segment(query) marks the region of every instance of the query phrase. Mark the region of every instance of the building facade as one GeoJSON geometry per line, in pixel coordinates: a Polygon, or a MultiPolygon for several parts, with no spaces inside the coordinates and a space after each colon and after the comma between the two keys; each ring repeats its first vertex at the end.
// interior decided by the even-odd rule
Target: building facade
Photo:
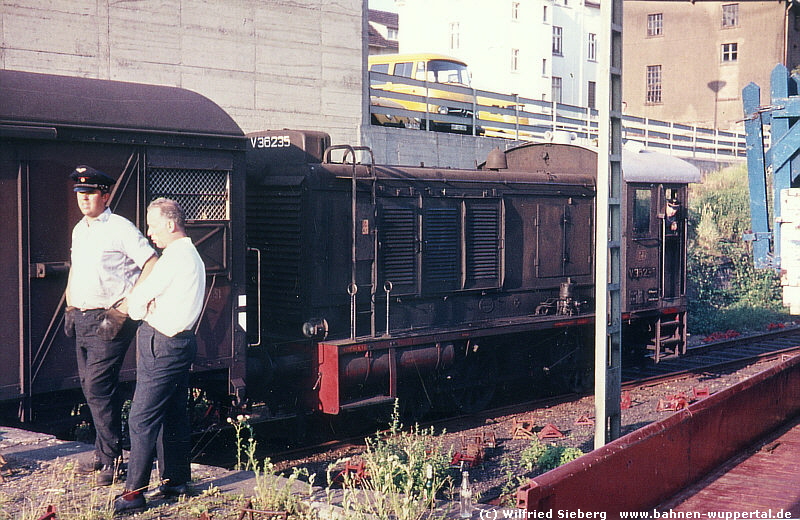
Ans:
{"type": "Polygon", "coordinates": [[[0,16],[1,45],[0,66],[5,69],[175,86],[192,90],[206,96],[226,110],[245,132],[269,129],[292,128],[322,130],[330,133],[334,142],[359,143],[361,125],[369,121],[363,88],[366,57],[366,0],[293,0],[289,2],[252,2],[248,0],[180,0],[115,2],[110,0],[79,2],[75,0],[36,1],[4,3],[0,16]]]}
{"type": "Polygon", "coordinates": [[[398,40],[398,32],[399,30],[397,13],[370,9],[368,12],[368,24],[369,54],[386,54],[397,53],[399,45],[398,40]]]}
{"type": "Polygon", "coordinates": [[[738,122],[743,118],[741,91],[750,82],[758,83],[762,90],[762,105],[769,102],[769,80],[772,69],[781,62],[792,70],[800,64],[798,7],[792,0],[746,1],[677,1],[661,2],[641,0],[624,0],[623,57],[623,97],[626,113],[643,117],[727,130],[742,129],[738,122]]]}
{"type": "Polygon", "coordinates": [[[479,89],[580,106],[594,106],[598,59],[597,52],[600,35],[600,1],[578,0],[501,0],[489,2],[482,0],[398,0],[397,5],[399,17],[400,53],[429,52],[449,55],[465,61],[472,71],[473,86],[479,89]]]}

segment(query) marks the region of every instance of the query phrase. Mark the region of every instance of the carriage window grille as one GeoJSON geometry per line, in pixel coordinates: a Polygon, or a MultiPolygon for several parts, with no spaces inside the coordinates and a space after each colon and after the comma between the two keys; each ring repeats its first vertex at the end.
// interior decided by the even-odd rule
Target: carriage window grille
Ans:
{"type": "Polygon", "coordinates": [[[164,197],[172,199],[179,203],[185,211],[187,220],[208,221],[230,220],[229,201],[229,171],[188,169],[158,168],[151,168],[148,173],[147,180],[148,200],[153,200],[159,197],[164,197]]]}

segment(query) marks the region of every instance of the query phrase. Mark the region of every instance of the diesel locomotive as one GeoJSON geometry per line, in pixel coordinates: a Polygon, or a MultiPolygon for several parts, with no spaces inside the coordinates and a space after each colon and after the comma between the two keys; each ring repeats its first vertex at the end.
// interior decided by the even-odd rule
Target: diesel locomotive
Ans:
{"type": "MultiPolygon", "coordinates": [[[[144,208],[155,196],[175,198],[186,209],[189,233],[207,265],[207,296],[197,329],[198,353],[193,370],[193,385],[219,404],[256,407],[265,420],[314,413],[332,414],[398,400],[405,412],[418,418],[433,408],[471,412],[487,405],[498,387],[522,381],[527,389],[554,383],[581,390],[591,383],[594,316],[594,236],[597,153],[589,148],[553,142],[494,151],[477,170],[377,165],[367,147],[332,146],[327,133],[283,129],[244,135],[229,115],[205,97],[177,88],[3,70],[0,79],[0,204],[5,247],[0,250],[0,276],[2,280],[0,398],[5,414],[28,422],[53,413],[54,403],[68,406],[81,401],[73,343],[61,332],[71,229],[80,216],[67,176],[77,164],[89,164],[117,178],[110,207],[144,229],[144,208]]],[[[685,208],[688,183],[699,181],[699,171],[687,162],[630,147],[623,153],[623,342],[631,356],[657,361],[686,350],[685,208]]],[[[124,381],[136,381],[133,346],[121,373],[124,381]]]]}

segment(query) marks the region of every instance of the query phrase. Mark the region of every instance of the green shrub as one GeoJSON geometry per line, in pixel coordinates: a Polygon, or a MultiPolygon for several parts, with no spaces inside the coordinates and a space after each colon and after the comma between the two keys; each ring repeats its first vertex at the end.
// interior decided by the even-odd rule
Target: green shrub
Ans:
{"type": "Polygon", "coordinates": [[[690,189],[690,202],[688,216],[688,243],[687,276],[689,303],[689,333],[701,335],[718,331],[735,330],[739,332],[763,329],[769,323],[787,321],[788,313],[782,306],[782,296],[778,275],[774,269],[755,269],[751,252],[747,244],[742,241],[742,234],[750,228],[749,194],[746,167],[742,165],[727,168],[706,175],[702,184],[692,185],[690,189]]]}
{"type": "Polygon", "coordinates": [[[537,464],[543,471],[548,471],[567,463],[583,455],[583,452],[577,448],[562,446],[551,444],[545,450],[538,459],[537,464]]]}
{"type": "Polygon", "coordinates": [[[501,470],[505,478],[505,483],[501,490],[501,503],[505,506],[512,506],[516,503],[515,492],[533,473],[542,473],[555,468],[577,458],[584,454],[580,449],[552,444],[544,445],[535,435],[528,446],[524,448],[517,459],[509,457],[503,457],[500,462],[501,470]]]}

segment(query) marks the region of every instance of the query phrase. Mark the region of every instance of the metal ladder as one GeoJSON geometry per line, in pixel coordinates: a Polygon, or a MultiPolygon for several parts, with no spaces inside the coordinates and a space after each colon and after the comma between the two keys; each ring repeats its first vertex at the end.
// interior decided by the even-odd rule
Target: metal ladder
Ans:
{"type": "Polygon", "coordinates": [[[653,356],[656,363],[663,359],[676,357],[686,353],[686,313],[681,311],[667,314],[660,314],[655,323],[655,331],[654,336],[647,348],[653,351],[653,356]]]}

